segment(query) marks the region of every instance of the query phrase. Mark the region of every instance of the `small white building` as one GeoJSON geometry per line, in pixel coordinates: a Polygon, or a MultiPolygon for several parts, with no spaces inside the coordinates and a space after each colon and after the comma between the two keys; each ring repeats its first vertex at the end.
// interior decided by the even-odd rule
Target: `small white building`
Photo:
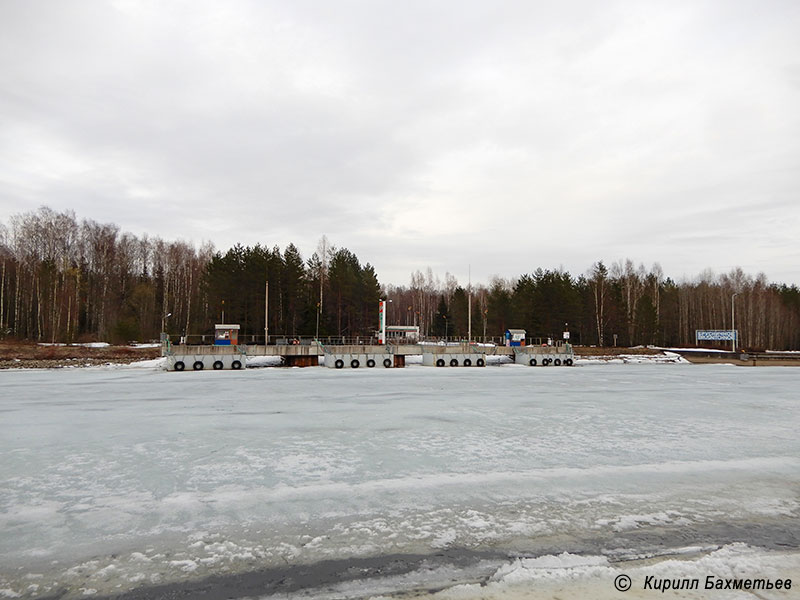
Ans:
{"type": "Polygon", "coordinates": [[[227,346],[231,345],[234,346],[238,345],[238,336],[240,328],[240,325],[236,324],[215,324],[214,346],[227,346]]]}
{"type": "Polygon", "coordinates": [[[419,326],[409,326],[395,325],[393,326],[386,326],[386,332],[387,342],[390,341],[415,344],[419,341],[420,335],[420,330],[419,326]]]}

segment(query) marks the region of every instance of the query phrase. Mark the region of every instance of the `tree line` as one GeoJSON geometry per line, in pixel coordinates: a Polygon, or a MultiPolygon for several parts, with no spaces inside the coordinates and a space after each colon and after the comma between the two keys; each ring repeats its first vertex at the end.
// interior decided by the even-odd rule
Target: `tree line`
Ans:
{"type": "Polygon", "coordinates": [[[507,328],[526,329],[529,338],[560,338],[566,329],[578,344],[694,346],[696,329],[730,329],[732,301],[743,347],[800,350],[800,289],[795,285],[770,283],[763,274],[749,275],[738,268],[722,275],[707,271],[692,280],[675,281],[665,276],[658,263],[649,268],[627,260],[612,263],[594,262],[585,273],[574,275],[559,269],[538,268],[513,279],[494,278],[486,284],[465,285],[447,273],[442,280],[430,270],[413,272],[408,285],[381,285],[374,268],[346,248],[336,248],[323,236],[313,255],[304,259],[297,247],[236,246],[222,253],[209,244],[199,246],[122,232],[117,225],[77,219],[72,211],[59,212],[45,208],[12,216],[7,224],[0,224],[0,337],[50,342],[101,341],[123,342],[157,339],[162,328],[172,335],[210,334],[216,322],[240,323],[245,336],[317,336],[370,337],[377,326],[378,299],[389,298],[388,323],[418,325],[423,336],[465,339],[471,330],[472,339],[498,339],[507,328]]]}
{"type": "Polygon", "coordinates": [[[800,349],[800,289],[794,285],[768,283],[763,273],[751,277],[738,268],[719,276],[708,270],[693,280],[677,282],[665,275],[657,263],[649,269],[628,259],[607,265],[601,261],[594,263],[585,273],[576,276],[559,269],[539,269],[513,279],[494,278],[486,285],[462,286],[449,274],[441,281],[430,271],[413,273],[410,286],[388,286],[389,298],[396,298],[389,308],[390,321],[420,325],[423,335],[466,337],[471,325],[472,339],[496,338],[509,328],[525,329],[529,338],[542,340],[559,339],[569,330],[571,342],[585,345],[616,346],[652,345],[674,347],[694,346],[696,329],[731,329],[732,303],[735,311],[735,328],[739,331],[740,345],[755,349],[800,349]]]}

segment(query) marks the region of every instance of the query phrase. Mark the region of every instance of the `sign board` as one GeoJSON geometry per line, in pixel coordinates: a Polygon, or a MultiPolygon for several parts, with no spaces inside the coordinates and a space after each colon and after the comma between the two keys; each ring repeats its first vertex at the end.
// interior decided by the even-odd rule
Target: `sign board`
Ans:
{"type": "Polygon", "coordinates": [[[738,340],[738,331],[730,330],[696,330],[696,341],[729,341],[738,340]]]}
{"type": "Polygon", "coordinates": [[[565,331],[564,333],[563,331],[563,338],[564,340],[568,340],[570,337],[570,333],[569,331],[565,331]]]}

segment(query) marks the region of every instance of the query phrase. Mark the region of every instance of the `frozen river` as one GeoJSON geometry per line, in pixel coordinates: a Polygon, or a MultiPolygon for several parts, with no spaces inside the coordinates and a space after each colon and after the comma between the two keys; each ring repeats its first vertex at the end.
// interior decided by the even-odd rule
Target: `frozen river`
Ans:
{"type": "Polygon", "coordinates": [[[277,595],[351,597],[445,588],[444,597],[513,590],[592,589],[594,597],[613,596],[614,577],[629,567],[634,597],[650,571],[677,577],[689,566],[702,575],[720,569],[746,577],[796,575],[800,534],[800,369],[673,365],[598,365],[547,369],[507,365],[475,369],[438,369],[419,366],[391,370],[257,369],[235,372],[168,373],[154,369],[0,371],[0,597],[162,597],[233,597],[277,595]]]}

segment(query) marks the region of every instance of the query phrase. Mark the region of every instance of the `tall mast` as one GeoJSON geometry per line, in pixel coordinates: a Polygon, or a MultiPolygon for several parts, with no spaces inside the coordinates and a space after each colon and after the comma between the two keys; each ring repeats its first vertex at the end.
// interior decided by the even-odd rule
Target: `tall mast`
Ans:
{"type": "Polygon", "coordinates": [[[471,265],[469,265],[468,270],[468,342],[471,342],[472,335],[471,334],[471,324],[472,326],[471,319],[471,265]]]}

